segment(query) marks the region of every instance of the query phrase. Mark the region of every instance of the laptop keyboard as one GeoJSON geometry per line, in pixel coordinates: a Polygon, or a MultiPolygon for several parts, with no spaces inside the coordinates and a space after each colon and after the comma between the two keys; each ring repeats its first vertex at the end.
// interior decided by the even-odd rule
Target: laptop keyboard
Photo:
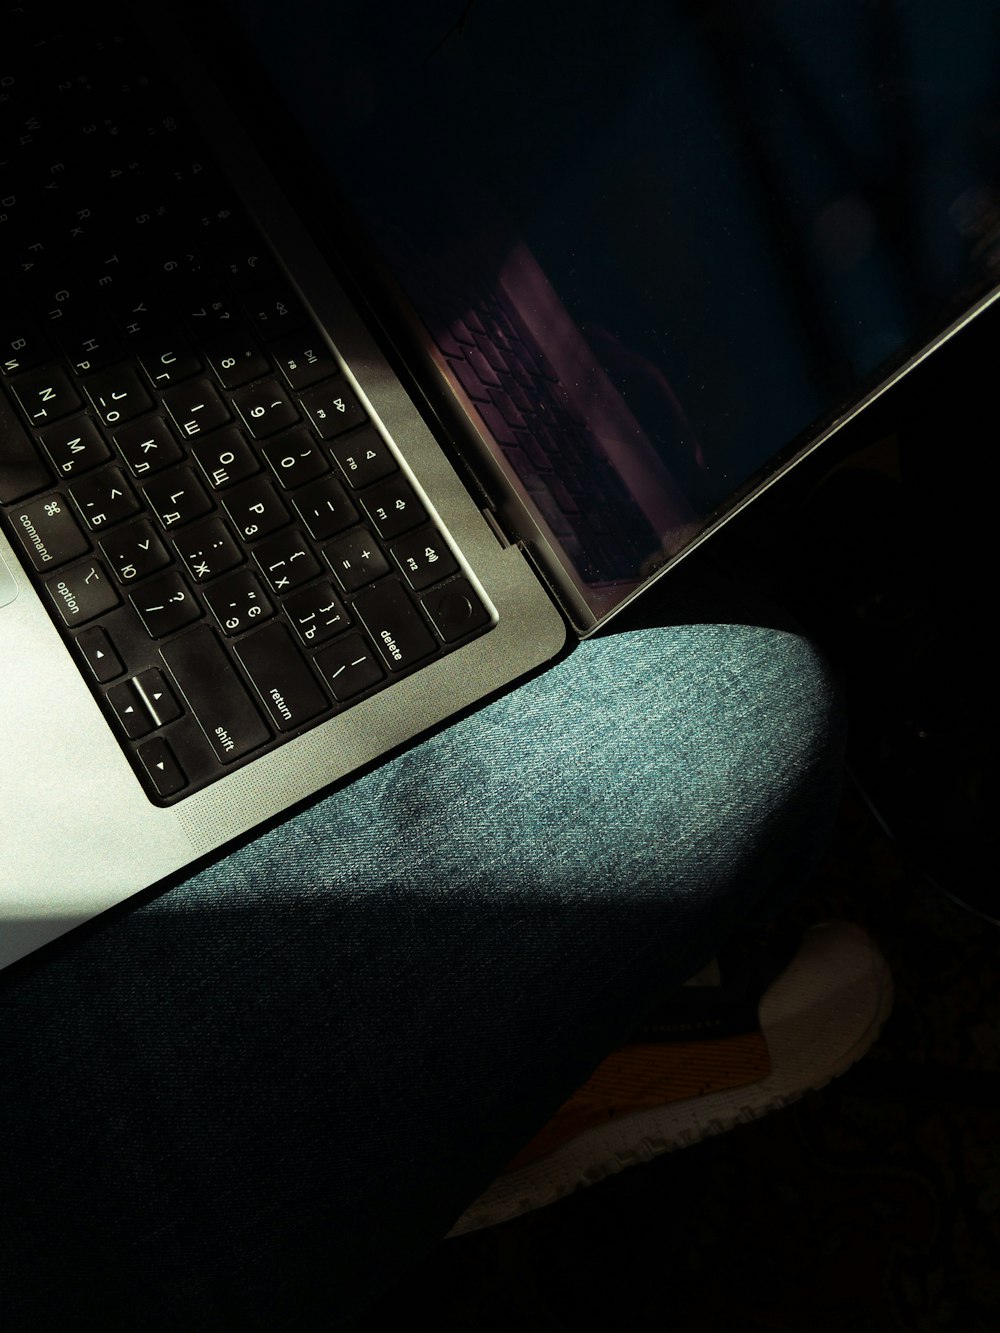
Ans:
{"type": "Polygon", "coordinates": [[[0,54],[0,410],[0,520],[152,801],[177,801],[490,629],[490,617],[344,370],[196,134],[170,83],[126,31],[95,36],[89,21],[54,33],[18,6],[1,6],[9,62],[0,54]]]}

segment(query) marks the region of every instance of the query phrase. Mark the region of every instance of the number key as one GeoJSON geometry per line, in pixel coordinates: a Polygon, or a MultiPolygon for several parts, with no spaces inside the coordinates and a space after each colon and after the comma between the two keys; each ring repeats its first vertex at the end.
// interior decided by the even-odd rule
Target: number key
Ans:
{"type": "Polygon", "coordinates": [[[248,430],[255,439],[265,438],[299,422],[299,414],[275,379],[270,379],[237,391],[233,395],[233,401],[248,430]]]}
{"type": "Polygon", "coordinates": [[[205,352],[210,365],[224,388],[232,389],[245,384],[267,373],[270,367],[269,363],[260,351],[254,338],[244,324],[240,323],[235,329],[221,337],[212,340],[205,346],[205,352]]]}
{"type": "Polygon", "coordinates": [[[329,472],[329,466],[316,440],[305,429],[300,428],[262,446],[261,451],[283,488],[289,491],[329,472]]]}

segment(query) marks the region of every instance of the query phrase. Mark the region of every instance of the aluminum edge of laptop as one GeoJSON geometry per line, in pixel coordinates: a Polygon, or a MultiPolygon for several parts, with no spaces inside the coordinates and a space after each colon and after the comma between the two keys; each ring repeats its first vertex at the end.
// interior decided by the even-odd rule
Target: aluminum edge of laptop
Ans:
{"type": "Polygon", "coordinates": [[[400,467],[456,549],[461,566],[489,607],[495,623],[487,633],[191,795],[166,809],[150,803],[66,646],[5,538],[0,533],[0,626],[5,639],[0,661],[0,821],[0,969],[253,828],[501,689],[555,657],[566,644],[567,626],[518,544],[507,541],[480,511],[223,99],[203,83],[194,108],[203,133],[279,257],[295,256],[285,267],[307,308],[323,329],[337,329],[336,350],[346,363],[345,374],[378,428],[401,449],[400,467]]]}

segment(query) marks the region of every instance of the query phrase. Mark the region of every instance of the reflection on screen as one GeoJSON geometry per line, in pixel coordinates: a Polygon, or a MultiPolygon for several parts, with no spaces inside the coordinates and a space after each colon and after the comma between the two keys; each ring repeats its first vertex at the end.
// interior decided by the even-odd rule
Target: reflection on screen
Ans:
{"type": "Polygon", "coordinates": [[[832,416],[997,282],[1000,269],[1000,7],[991,0],[943,8],[936,0],[664,0],[660,3],[425,0],[421,5],[374,4],[345,13],[317,0],[272,5],[243,2],[256,50],[389,263],[436,343],[441,362],[588,583],[624,585],[654,570],[778,455],[832,416]]]}

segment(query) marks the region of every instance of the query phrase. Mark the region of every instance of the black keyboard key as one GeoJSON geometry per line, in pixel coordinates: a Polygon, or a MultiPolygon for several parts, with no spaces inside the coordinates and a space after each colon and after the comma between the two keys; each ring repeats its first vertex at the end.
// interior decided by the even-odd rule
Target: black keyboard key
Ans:
{"type": "Polygon", "coordinates": [[[354,433],[332,445],[330,451],[352,488],[360,489],[397,470],[397,463],[387,444],[374,428],[368,428],[354,433]]]}
{"type": "Polygon", "coordinates": [[[129,739],[136,739],[152,731],[156,725],[146,706],[145,702],[138,690],[134,680],[127,680],[109,689],[107,693],[108,700],[120,725],[129,739]]]}
{"type": "Polygon", "coordinates": [[[84,386],[95,411],[105,426],[115,427],[142,414],[153,408],[153,401],[134,370],[124,364],[101,372],[87,379],[84,386]]]}
{"type": "Polygon", "coordinates": [[[143,487],[143,494],[165,530],[179,527],[211,511],[214,505],[192,469],[181,465],[159,475],[143,487]]]}
{"type": "Polygon", "coordinates": [[[7,326],[0,335],[0,373],[6,376],[16,375],[48,359],[52,354],[52,348],[48,338],[39,330],[26,325],[15,324],[7,326]]]}
{"type": "Polygon", "coordinates": [[[349,634],[316,654],[314,661],[327,686],[339,702],[345,702],[377,684],[384,678],[385,674],[373,649],[360,634],[349,634]]]}
{"type": "Polygon", "coordinates": [[[140,506],[121,469],[116,466],[107,466],[99,471],[85,476],[74,482],[69,489],[70,494],[88,525],[94,530],[101,529],[118,522],[137,512],[140,506]]]}
{"type": "Polygon", "coordinates": [[[296,528],[286,528],[256,545],[253,550],[254,557],[271,588],[277,595],[282,595],[302,585],[320,573],[321,566],[296,528]]]}
{"type": "Polygon", "coordinates": [[[466,579],[459,578],[422,596],[421,602],[431,621],[445,642],[453,642],[489,623],[489,614],[466,579]]]}
{"type": "Polygon", "coordinates": [[[458,565],[451,551],[434,528],[424,528],[399,539],[390,547],[390,553],[404,574],[410,587],[416,591],[421,591],[457,572],[458,565]]]}
{"type": "Polygon", "coordinates": [[[270,379],[233,392],[233,403],[253,438],[258,439],[266,438],[296,424],[300,419],[298,412],[276,380],[270,379]]]}
{"type": "Polygon", "coordinates": [[[283,526],[289,521],[289,513],[271,484],[263,476],[244,483],[221,496],[224,507],[238,533],[244,540],[253,541],[258,540],[283,526]]]}
{"type": "Polygon", "coordinates": [[[290,490],[315,480],[329,471],[329,465],[317,441],[303,428],[299,428],[263,445],[261,451],[283,489],[290,490]]]}
{"type": "Polygon", "coordinates": [[[329,702],[286,628],[278,622],[247,636],[236,645],[235,651],[278,730],[287,732],[308,721],[329,708],[329,702]]]}
{"type": "Polygon", "coordinates": [[[200,626],[161,647],[160,653],[188,709],[197,720],[221,763],[230,763],[266,743],[270,735],[228,656],[213,631],[206,626],[200,626]]]}
{"type": "Polygon", "coordinates": [[[188,785],[188,781],[167,742],[162,737],[154,737],[137,747],[137,755],[144,770],[158,796],[164,799],[175,794],[188,785]]]}
{"type": "Polygon", "coordinates": [[[274,609],[255,574],[248,569],[241,569],[213,584],[204,592],[205,599],[227,637],[237,635],[250,629],[256,624],[273,615],[274,609]]]}
{"type": "Polygon", "coordinates": [[[148,520],[140,518],[101,538],[100,548],[120,583],[133,583],[166,566],[171,562],[170,554],[148,520]]]}
{"type": "Polygon", "coordinates": [[[292,497],[293,504],[309,533],[315,540],[326,540],[357,522],[358,513],[340,483],[330,476],[326,476],[292,497]]]}
{"type": "Polygon", "coordinates": [[[106,683],[124,672],[124,665],[110,636],[101,626],[90,626],[77,636],[76,642],[95,680],[100,683],[106,683]]]}
{"type": "Polygon", "coordinates": [[[233,389],[269,373],[271,365],[261,352],[252,334],[245,324],[239,323],[231,330],[205,344],[204,348],[207,359],[222,386],[227,389],[233,389]]]}
{"type": "Polygon", "coordinates": [[[48,495],[12,511],[10,517],[14,532],[35,569],[41,571],[59,565],[84,553],[90,546],[69,506],[62,496],[57,493],[48,495]]]}
{"type": "Polygon", "coordinates": [[[113,584],[97,561],[87,561],[70,567],[46,582],[46,590],[66,626],[72,628],[79,624],[83,624],[117,605],[119,600],[113,584]]]}
{"type": "Polygon", "coordinates": [[[197,437],[230,421],[230,411],[208,380],[197,379],[168,390],[163,395],[163,402],[181,436],[188,439],[197,437]]]}
{"type": "Polygon", "coordinates": [[[240,431],[235,426],[216,431],[191,446],[191,452],[211,487],[216,490],[232,485],[253,475],[260,470],[260,464],[240,431]]]}
{"type": "Polygon", "coordinates": [[[338,635],[351,624],[350,616],[328,581],[324,580],[285,600],[283,609],[300,639],[306,646],[316,646],[338,635]]]}
{"type": "Polygon", "coordinates": [[[305,328],[270,344],[269,350],[286,382],[293,391],[301,390],[336,373],[339,368],[327,346],[311,328],[305,328]]]}
{"type": "Polygon", "coordinates": [[[224,523],[219,518],[208,518],[192,525],[173,539],[173,545],[193,580],[199,584],[242,563],[244,555],[224,523]]]}
{"type": "Polygon", "coordinates": [[[195,337],[201,342],[217,334],[225,333],[240,320],[239,312],[233,301],[221,290],[206,295],[188,294],[178,298],[177,307],[195,337]]]}
{"type": "Polygon", "coordinates": [[[176,319],[175,312],[166,298],[150,286],[146,291],[134,290],[129,296],[110,302],[108,307],[113,326],[126,343],[156,333],[176,319]]]}
{"type": "Polygon", "coordinates": [[[63,476],[77,476],[108,460],[111,456],[111,451],[92,420],[84,415],[67,419],[40,432],[40,438],[47,454],[58,473],[63,476]]]}
{"type": "Polygon", "coordinates": [[[368,530],[364,528],[355,528],[325,548],[323,553],[343,591],[351,592],[389,572],[388,562],[368,530]]]}
{"type": "Polygon", "coordinates": [[[201,613],[195,599],[179,574],[173,571],[167,571],[148,580],[140,589],[130,594],[130,599],[146,630],[151,638],[165,637],[200,617],[201,613]]]}
{"type": "Polygon", "coordinates": [[[238,293],[250,292],[266,284],[280,280],[280,271],[271,255],[261,243],[259,237],[255,235],[240,244],[228,246],[218,266],[231,290],[238,293]]]}
{"type": "Polygon", "coordinates": [[[19,377],[11,382],[11,388],[26,417],[32,425],[40,427],[78,410],[82,404],[79,396],[70,378],[60,366],[50,363],[19,377]]]}
{"type": "Polygon", "coordinates": [[[430,656],[437,648],[437,643],[401,585],[392,580],[385,580],[359,593],[353,602],[352,609],[369,633],[390,671],[401,671],[430,656]]]}
{"type": "Polygon", "coordinates": [[[360,497],[361,503],[372,525],[383,540],[389,541],[427,520],[427,513],[408,481],[401,474],[395,474],[377,483],[363,492],[360,497]]]}
{"type": "Polygon", "coordinates": [[[321,439],[331,439],[355,427],[363,425],[367,420],[367,413],[354,392],[341,375],[331,382],[319,385],[300,395],[299,401],[321,439]]]}
{"type": "Polygon", "coordinates": [[[13,503],[51,484],[51,474],[36,451],[34,444],[2,392],[0,390],[0,503],[13,503]]]}
{"type": "Polygon", "coordinates": [[[286,284],[279,281],[271,283],[243,296],[244,305],[254,327],[261,338],[266,340],[279,337],[303,326],[307,321],[305,310],[286,284]]]}
{"type": "Polygon", "coordinates": [[[148,711],[156,727],[164,726],[182,715],[182,710],[174,694],[165,680],[162,672],[155,668],[149,668],[135,677],[134,684],[148,711]]]}
{"type": "Polygon", "coordinates": [[[86,320],[61,321],[55,330],[58,343],[64,355],[77,376],[89,375],[112,364],[122,356],[122,346],[109,321],[105,317],[92,315],[86,320]]]}
{"type": "Polygon", "coordinates": [[[159,417],[151,417],[131,424],[115,432],[112,438],[122,457],[135,477],[141,477],[161,470],[182,457],[183,453],[164,419],[159,417]]]}
{"type": "Polygon", "coordinates": [[[156,335],[144,339],[138,354],[139,362],[153,389],[164,389],[199,373],[202,368],[201,362],[189,340],[183,335],[174,330],[167,329],[156,335]]]}

